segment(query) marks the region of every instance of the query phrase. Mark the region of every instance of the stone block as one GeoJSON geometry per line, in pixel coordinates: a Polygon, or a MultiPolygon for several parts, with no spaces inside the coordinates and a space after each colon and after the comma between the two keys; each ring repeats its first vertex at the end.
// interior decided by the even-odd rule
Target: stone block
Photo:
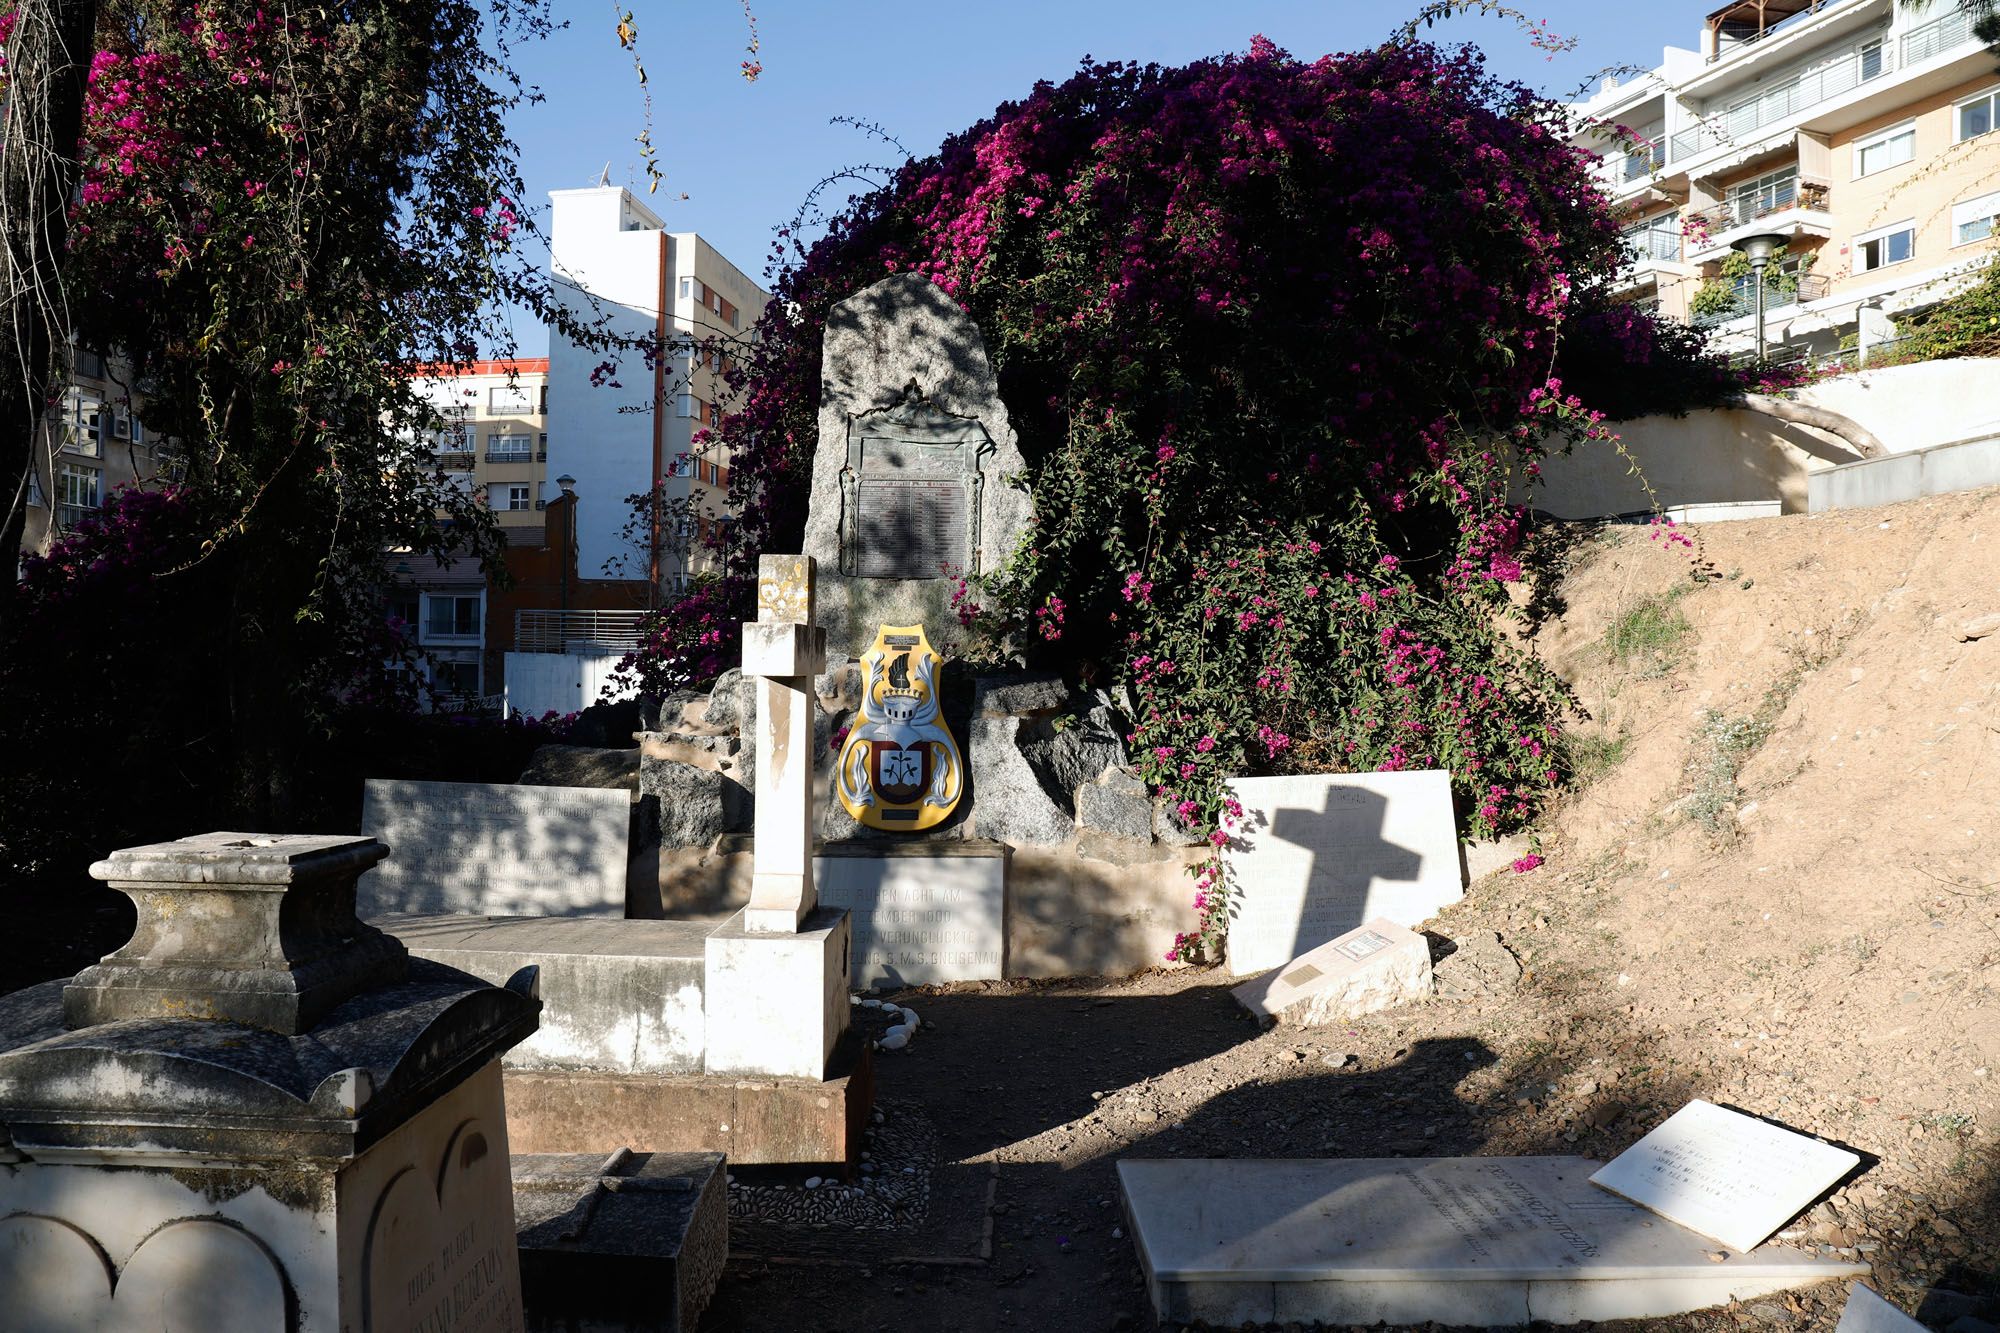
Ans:
{"type": "Polygon", "coordinates": [[[636,1153],[622,1149],[612,1154],[514,1154],[512,1176],[526,1326],[530,1333],[568,1333],[585,1326],[597,1333],[694,1333],[720,1279],[728,1251],[728,1204],[724,1157],[719,1153],[636,1153]]]}
{"type": "Polygon", "coordinates": [[[632,1073],[695,1074],[703,1070],[705,938],[712,926],[704,923],[583,918],[486,918],[439,916],[384,917],[378,924],[416,955],[499,985],[529,964],[540,968],[541,1028],[505,1056],[507,1067],[632,1073]]]}
{"type": "Polygon", "coordinates": [[[851,982],[858,987],[896,987],[1004,977],[1007,847],[983,839],[924,843],[897,842],[831,843],[822,845],[814,867],[822,904],[848,910],[853,930],[851,982]]]}
{"type": "Polygon", "coordinates": [[[1236,779],[1229,787],[1245,811],[1240,827],[1232,828],[1224,856],[1236,894],[1228,935],[1227,958],[1232,972],[1241,976],[1275,967],[1378,916],[1414,928],[1463,896],[1463,891],[1449,774],[1439,770],[1236,779]]]}
{"type": "Polygon", "coordinates": [[[606,1152],[625,1144],[637,1151],[715,1151],[739,1165],[795,1164],[847,1175],[857,1166],[873,1104],[873,1054],[851,1027],[837,1044],[825,1079],[664,1075],[509,1069],[504,1073],[509,1140],[521,1152],[606,1152]]]}
{"type": "Polygon", "coordinates": [[[646,760],[671,762],[718,772],[736,756],[740,748],[740,740],[733,734],[713,734],[683,731],[646,731],[638,734],[639,743],[634,762],[636,783],[638,763],[646,760]]]}
{"type": "Polygon", "coordinates": [[[659,800],[660,844],[663,848],[686,848],[707,847],[725,832],[729,822],[727,804],[731,779],[716,770],[663,759],[643,757],[640,770],[640,791],[659,800]]]}
{"type": "Polygon", "coordinates": [[[1044,717],[1058,713],[1068,705],[1071,696],[1069,688],[1060,675],[1052,673],[982,676],[974,679],[974,717],[1044,717]]]}
{"type": "Polygon", "coordinates": [[[1073,818],[1052,799],[1017,743],[1023,721],[1016,716],[976,714],[971,721],[966,749],[972,777],[972,824],[975,835],[1019,846],[1056,846],[1065,842],[1075,833],[1073,818]]]}
{"type": "MultiPolygon", "coordinates": [[[[1137,796],[1121,788],[1123,784],[1092,781],[1076,788],[1077,823],[1082,828],[1150,842],[1153,834],[1154,811],[1152,802],[1143,793],[1143,783],[1137,796]]],[[[1109,773],[1122,773],[1120,769],[1111,769],[1109,773]]]]}
{"type": "Polygon", "coordinates": [[[746,675],[783,678],[816,677],[824,667],[825,630],[809,625],[790,622],[749,622],[742,626],[742,670],[746,675]]]}
{"type": "Polygon", "coordinates": [[[1261,1019],[1291,1026],[1310,1027],[1360,1016],[1430,995],[1432,984],[1431,960],[1427,938],[1386,920],[1375,920],[1312,950],[1268,974],[1231,991],[1244,1009],[1261,1019]]]}
{"type": "Polygon", "coordinates": [[[1074,713],[1024,729],[1019,745],[1026,758],[1045,776],[1045,785],[1065,807],[1073,806],[1077,789],[1110,771],[1120,769],[1129,761],[1124,741],[1130,726],[1109,704],[1099,703],[1081,713],[1074,713]]]}
{"type": "Polygon", "coordinates": [[[1116,1166],[1137,1255],[1160,1320],[1228,1326],[1274,1323],[1517,1328],[1530,1324],[1663,1318],[1866,1271],[1865,1267],[1774,1246],[1716,1261],[1713,1244],[1592,1187],[1586,1178],[1597,1164],[1577,1157],[1416,1159],[1122,1159],[1116,1166]]]}
{"type": "Polygon", "coordinates": [[[547,745],[536,749],[517,782],[522,785],[565,787],[616,788],[636,792],[638,785],[639,751],[632,748],[598,748],[569,745],[547,745]]]}
{"type": "Polygon", "coordinates": [[[746,732],[754,712],[754,682],[745,678],[744,672],[738,668],[730,668],[719,675],[712,687],[704,717],[706,726],[720,730],[734,730],[740,734],[746,732]]]}
{"type": "Polygon", "coordinates": [[[849,1019],[847,980],[851,963],[851,926],[845,911],[818,908],[795,933],[749,932],[740,913],[706,936],[704,996],[706,1037],[705,1070],[711,1075],[764,1075],[818,1080],[824,1077],[833,1048],[849,1019]]]}

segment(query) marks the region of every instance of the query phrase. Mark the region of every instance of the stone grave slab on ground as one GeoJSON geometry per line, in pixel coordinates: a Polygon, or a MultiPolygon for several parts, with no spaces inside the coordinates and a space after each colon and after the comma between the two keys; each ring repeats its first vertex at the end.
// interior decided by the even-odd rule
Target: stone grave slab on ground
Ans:
{"type": "Polygon", "coordinates": [[[729,1217],[724,1159],[720,1153],[635,1153],[622,1149],[608,1156],[593,1154],[515,1155],[512,1170],[524,1303],[528,1333],[566,1333],[583,1326],[600,1333],[693,1333],[720,1279],[728,1254],[729,1217]]]}
{"type": "Polygon", "coordinates": [[[1247,1323],[1438,1324],[1484,1327],[1663,1317],[1866,1271],[1866,1267],[1778,1247],[1716,1261],[1712,1243],[1588,1184],[1597,1162],[1571,1157],[1364,1160],[1127,1159],[1117,1163],[1124,1206],[1156,1311],[1162,1320],[1232,1327],[1247,1323]]]}
{"type": "Polygon", "coordinates": [[[1849,1289],[1847,1302],[1835,1333],[1927,1333],[1925,1326],[1859,1282],[1854,1282],[1849,1289]]]}
{"type": "Polygon", "coordinates": [[[858,987],[892,987],[1002,978],[1005,970],[1006,845],[979,839],[950,842],[864,842],[823,844],[815,861],[821,903],[849,910],[853,934],[851,980],[858,987]]]}
{"type": "Polygon", "coordinates": [[[1697,1098],[1593,1175],[1591,1182],[1740,1252],[1752,1250],[1857,1166],[1859,1155],[1697,1098]]]}
{"type": "Polygon", "coordinates": [[[1463,890],[1449,777],[1443,770],[1414,772],[1312,775],[1238,779],[1228,785],[1245,812],[1223,853],[1236,894],[1228,931],[1227,956],[1232,973],[1240,976],[1276,967],[1376,917],[1413,928],[1463,896],[1463,890]]]}
{"type": "Polygon", "coordinates": [[[1312,1026],[1375,1012],[1431,993],[1432,971],[1429,944],[1424,936],[1379,917],[1306,953],[1279,968],[1231,991],[1239,1003],[1257,1018],[1294,1026],[1312,1026]]]}
{"type": "Polygon", "coordinates": [[[384,913],[450,913],[470,915],[625,915],[633,793],[620,789],[571,788],[368,779],[364,789],[363,830],[392,848],[391,860],[364,876],[360,885],[361,913],[370,917],[384,913]]]}

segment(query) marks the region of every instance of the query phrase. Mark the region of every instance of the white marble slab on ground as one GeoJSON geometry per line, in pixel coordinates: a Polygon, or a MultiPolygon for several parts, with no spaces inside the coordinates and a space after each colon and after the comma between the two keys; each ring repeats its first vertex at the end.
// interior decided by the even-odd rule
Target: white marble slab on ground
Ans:
{"type": "Polygon", "coordinates": [[[476,916],[624,915],[632,798],[628,790],[368,779],[364,788],[363,830],[391,848],[391,856],[359,879],[358,908],[363,918],[384,913],[442,913],[476,916]]]}
{"type": "Polygon", "coordinates": [[[1432,967],[1428,941],[1422,935],[1379,917],[1288,962],[1280,968],[1233,989],[1232,994],[1253,1016],[1295,1026],[1312,1026],[1375,1012],[1431,993],[1432,967]]]}
{"type": "Polygon", "coordinates": [[[1663,1317],[1866,1271],[1865,1265],[1827,1260],[1781,1246],[1717,1261],[1713,1244],[1587,1183],[1598,1163],[1572,1157],[1363,1160],[1127,1159],[1117,1163],[1124,1206],[1159,1318],[1232,1327],[1245,1323],[1412,1324],[1425,1322],[1486,1327],[1663,1317]]]}
{"type": "Polygon", "coordinates": [[[1850,1285],[1847,1302],[1835,1333],[1927,1333],[1926,1327],[1859,1282],[1850,1285]]]}
{"type": "Polygon", "coordinates": [[[1591,1182],[1740,1252],[1751,1251],[1846,1175],[1860,1160],[1856,1154],[1697,1098],[1593,1175],[1591,1182]]]}
{"type": "Polygon", "coordinates": [[[1231,972],[1241,976],[1278,966],[1376,917],[1415,927],[1464,894],[1448,772],[1429,771],[1312,775],[1235,779],[1228,786],[1245,813],[1223,852],[1234,894],[1226,951],[1231,972]]]}

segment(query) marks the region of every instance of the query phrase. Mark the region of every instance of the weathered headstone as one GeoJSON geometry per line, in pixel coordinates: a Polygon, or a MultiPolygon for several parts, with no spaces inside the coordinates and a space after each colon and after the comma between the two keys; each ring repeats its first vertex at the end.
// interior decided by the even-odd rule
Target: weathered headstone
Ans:
{"type": "Polygon", "coordinates": [[[1697,1098],[1591,1177],[1591,1182],[1740,1252],[1752,1250],[1846,1175],[1860,1160],[1856,1154],[1697,1098]]]}
{"type": "Polygon", "coordinates": [[[1245,812],[1223,852],[1234,893],[1226,954],[1233,974],[1244,975],[1276,967],[1372,919],[1383,918],[1408,928],[1417,926],[1463,895],[1449,778],[1442,770],[1236,779],[1228,785],[1245,812]]]}
{"type": "Polygon", "coordinates": [[[633,793],[623,790],[368,779],[364,789],[363,830],[392,848],[393,858],[364,876],[360,884],[362,913],[450,913],[476,915],[625,915],[633,793]]]}
{"type": "Polygon", "coordinates": [[[879,623],[953,625],[947,568],[960,575],[992,572],[1006,563],[1033,513],[1027,494],[1009,483],[1026,470],[977,326],[949,295],[919,274],[890,275],[833,306],[825,330],[819,427],[804,550],[822,569],[819,618],[835,651],[858,656],[879,623]]]}
{"type": "Polygon", "coordinates": [[[998,843],[968,840],[942,843],[831,843],[823,845],[818,862],[822,903],[848,909],[853,923],[852,983],[858,987],[927,985],[957,981],[998,979],[1004,976],[1006,848],[998,843]]]}
{"type": "Polygon", "coordinates": [[[1778,1248],[1715,1260],[1711,1243],[1587,1184],[1596,1162],[1570,1157],[1365,1160],[1123,1159],[1117,1165],[1126,1212],[1157,1314],[1163,1321],[1229,1327],[1254,1324],[1505,1326],[1664,1317],[1863,1271],[1865,1267],[1778,1248]]]}
{"type": "Polygon", "coordinates": [[[753,932],[795,933],[817,903],[812,863],[815,755],[813,743],[816,703],[811,680],[824,668],[824,631],[811,624],[815,595],[815,567],[809,556],[761,556],[758,585],[759,618],[742,626],[744,674],[756,679],[757,702],[754,828],[757,840],[750,898],[743,915],[744,929],[753,932]]]}
{"type": "Polygon", "coordinates": [[[450,1327],[468,1333],[516,1333],[523,1328],[498,1056],[536,1027],[533,971],[499,988],[406,954],[354,916],[355,877],[387,852],[367,838],[215,834],[118,852],[91,869],[135,901],[139,924],[132,943],[70,983],[50,982],[0,998],[0,1324],[19,1331],[279,1329],[308,1333],[450,1327]]]}
{"type": "Polygon", "coordinates": [[[1270,973],[1234,989],[1232,994],[1253,1016],[1290,1025],[1311,1026],[1374,1012],[1430,994],[1432,973],[1428,941],[1421,935],[1379,918],[1315,948],[1270,973]]]}
{"type": "Polygon", "coordinates": [[[1927,1333],[1926,1327],[1857,1281],[1850,1286],[1847,1303],[1834,1333],[1927,1333]]]}

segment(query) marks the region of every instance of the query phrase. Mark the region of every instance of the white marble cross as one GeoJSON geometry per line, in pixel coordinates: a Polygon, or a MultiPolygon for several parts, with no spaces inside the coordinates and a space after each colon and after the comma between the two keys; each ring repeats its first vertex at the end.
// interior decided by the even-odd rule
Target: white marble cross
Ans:
{"type": "Polygon", "coordinates": [[[747,932],[795,933],[817,902],[812,863],[815,755],[813,749],[815,699],[811,680],[824,669],[824,630],[812,625],[814,562],[809,556],[762,556],[759,563],[758,620],[743,624],[742,671],[757,678],[756,777],[752,887],[743,922],[747,932]]]}

